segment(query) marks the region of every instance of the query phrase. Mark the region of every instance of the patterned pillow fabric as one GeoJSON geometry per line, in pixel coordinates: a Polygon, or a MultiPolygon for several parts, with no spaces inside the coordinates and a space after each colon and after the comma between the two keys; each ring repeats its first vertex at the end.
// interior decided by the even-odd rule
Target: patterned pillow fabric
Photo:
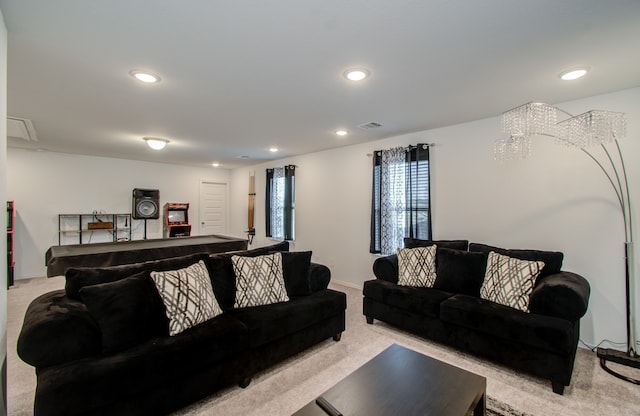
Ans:
{"type": "Polygon", "coordinates": [[[507,306],[527,312],[528,310],[529,298],[535,284],[536,279],[545,265],[543,261],[533,261],[523,260],[503,255],[492,251],[488,256],[485,278],[480,291],[482,298],[507,306]]]}
{"type": "Polygon", "coordinates": [[[254,257],[234,256],[231,257],[236,278],[236,297],[234,307],[239,308],[264,305],[281,302],[285,302],[289,300],[286,290],[282,264],[282,254],[278,252],[272,254],[254,257]]]}
{"type": "Polygon", "coordinates": [[[222,311],[214,295],[208,271],[204,261],[200,260],[199,262],[185,268],[173,271],[151,272],[151,277],[163,301],[169,321],[169,333],[172,337],[187,329],[221,314],[222,311]]]}
{"type": "Polygon", "coordinates": [[[436,244],[428,247],[419,247],[408,249],[406,248],[398,249],[398,284],[403,286],[422,287],[432,287],[436,279],[436,270],[435,261],[437,248],[436,244]]]}

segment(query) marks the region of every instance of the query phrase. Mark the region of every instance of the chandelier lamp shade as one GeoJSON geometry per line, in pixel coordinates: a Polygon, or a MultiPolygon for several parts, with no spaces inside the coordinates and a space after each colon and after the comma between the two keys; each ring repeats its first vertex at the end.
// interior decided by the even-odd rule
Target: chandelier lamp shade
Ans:
{"type": "Polygon", "coordinates": [[[601,367],[610,374],[634,384],[640,384],[640,380],[629,377],[607,367],[607,361],[640,369],[640,357],[637,352],[637,341],[635,319],[635,257],[629,185],[623,156],[618,140],[626,136],[626,119],[624,113],[598,110],[592,110],[575,116],[557,107],[544,103],[530,102],[502,113],[502,131],[509,137],[496,140],[494,147],[494,158],[501,162],[523,159],[530,156],[533,136],[548,136],[554,138],[558,144],[578,148],[590,158],[606,176],[616,195],[622,214],[625,232],[625,279],[627,334],[627,352],[598,347],[597,352],[601,367]],[[599,149],[598,154],[592,148],[599,149]]]}

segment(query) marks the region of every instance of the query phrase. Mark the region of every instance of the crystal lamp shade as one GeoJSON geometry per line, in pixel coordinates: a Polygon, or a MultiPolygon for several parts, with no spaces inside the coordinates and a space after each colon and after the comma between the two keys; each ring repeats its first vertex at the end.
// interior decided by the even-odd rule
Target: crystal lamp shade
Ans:
{"type": "Polygon", "coordinates": [[[531,150],[531,146],[529,137],[524,135],[516,136],[513,135],[507,138],[496,140],[494,144],[494,160],[501,162],[505,162],[514,160],[523,159],[529,156],[531,150]]]}
{"type": "Polygon", "coordinates": [[[564,144],[581,148],[611,142],[617,138],[623,138],[626,134],[626,120],[623,113],[597,110],[592,110],[558,123],[558,130],[559,142],[564,144]]]}
{"type": "Polygon", "coordinates": [[[503,132],[511,136],[528,136],[541,134],[546,135],[556,135],[557,111],[556,107],[542,103],[530,102],[503,113],[502,120],[502,126],[503,132]]]}

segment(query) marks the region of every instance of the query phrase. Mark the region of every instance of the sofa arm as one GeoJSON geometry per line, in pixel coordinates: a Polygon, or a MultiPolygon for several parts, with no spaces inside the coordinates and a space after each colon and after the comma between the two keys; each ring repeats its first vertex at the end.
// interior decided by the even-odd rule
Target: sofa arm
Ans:
{"type": "Polygon", "coordinates": [[[82,302],[70,299],[65,296],[64,290],[57,290],[40,296],[32,301],[26,312],[22,328],[17,343],[17,351],[22,360],[38,369],[72,361],[98,354],[101,350],[101,334],[99,328],[82,302]]]}
{"type": "Polygon", "coordinates": [[[311,263],[309,271],[309,281],[311,293],[314,293],[327,288],[331,278],[331,271],[327,266],[315,263],[311,263]]]}
{"type": "Polygon", "coordinates": [[[398,259],[396,254],[378,258],[374,261],[373,268],[373,272],[376,278],[385,280],[394,283],[398,283],[398,259]]]}
{"type": "Polygon", "coordinates": [[[532,292],[530,297],[529,308],[530,312],[535,313],[562,318],[574,322],[580,319],[587,311],[590,292],[590,286],[587,280],[581,276],[577,274],[569,272],[560,272],[541,279],[532,292]]]}

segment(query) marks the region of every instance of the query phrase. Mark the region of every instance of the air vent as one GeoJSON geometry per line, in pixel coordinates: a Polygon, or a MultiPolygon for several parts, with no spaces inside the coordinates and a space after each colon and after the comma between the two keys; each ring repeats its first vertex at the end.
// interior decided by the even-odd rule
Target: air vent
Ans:
{"type": "Polygon", "coordinates": [[[375,129],[378,128],[383,126],[380,123],[376,122],[369,122],[356,126],[359,128],[365,130],[375,129]]]}
{"type": "Polygon", "coordinates": [[[20,118],[14,117],[7,117],[7,137],[21,139],[27,141],[38,141],[35,129],[31,120],[27,119],[20,118]]]}

